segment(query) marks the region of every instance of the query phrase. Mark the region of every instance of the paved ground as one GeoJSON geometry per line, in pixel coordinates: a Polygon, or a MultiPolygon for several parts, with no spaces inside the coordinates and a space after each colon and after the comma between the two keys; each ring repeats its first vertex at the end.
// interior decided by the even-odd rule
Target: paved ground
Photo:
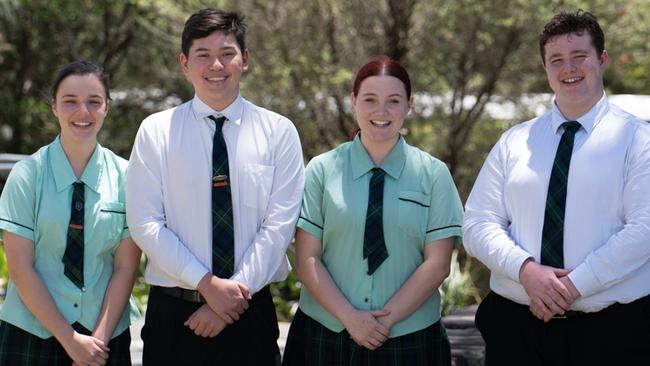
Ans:
{"type": "MultiPolygon", "coordinates": [[[[142,352],[143,346],[142,341],[140,337],[140,331],[142,327],[144,322],[143,317],[139,321],[131,325],[131,335],[132,339],[131,348],[131,354],[132,362],[133,366],[142,366],[142,352]]],[[[278,340],[278,343],[281,353],[283,353],[289,328],[290,323],[280,322],[279,325],[280,332],[280,336],[278,340]]]]}

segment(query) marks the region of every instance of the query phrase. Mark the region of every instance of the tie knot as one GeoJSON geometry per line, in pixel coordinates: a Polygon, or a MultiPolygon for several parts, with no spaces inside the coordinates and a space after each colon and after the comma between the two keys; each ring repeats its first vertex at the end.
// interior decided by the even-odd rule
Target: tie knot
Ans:
{"type": "Polygon", "coordinates": [[[573,134],[574,134],[581,128],[581,124],[579,122],[575,121],[569,121],[562,123],[562,127],[564,127],[565,131],[567,131],[573,134]]]}
{"type": "Polygon", "coordinates": [[[208,117],[209,118],[215,122],[217,128],[221,128],[226,120],[226,117],[221,115],[222,116],[217,116],[213,115],[208,117]]]}

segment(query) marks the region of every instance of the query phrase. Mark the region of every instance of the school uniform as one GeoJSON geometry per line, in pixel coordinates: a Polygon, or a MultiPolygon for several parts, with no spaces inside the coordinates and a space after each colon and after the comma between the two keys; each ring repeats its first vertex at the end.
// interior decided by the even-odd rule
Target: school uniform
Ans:
{"type": "MultiPolygon", "coordinates": [[[[354,308],[362,310],[382,309],[386,304],[423,262],[424,247],[437,240],[454,236],[456,244],[460,243],[462,218],[461,203],[450,173],[444,164],[430,155],[410,145],[401,137],[380,167],[385,173],[383,192],[383,231],[388,257],[372,274],[368,274],[367,260],[363,258],[364,231],[369,197],[369,185],[374,165],[358,135],[355,139],[313,159],[307,166],[305,194],[298,227],[321,240],[322,246],[321,260],[339,289],[354,308]]],[[[388,341],[375,351],[357,346],[350,338],[341,322],[323,308],[307,289],[302,288],[299,306],[301,312],[294,322],[287,348],[286,365],[296,364],[317,365],[340,365],[368,363],[375,365],[390,365],[449,364],[449,344],[443,328],[440,324],[440,295],[437,290],[414,312],[391,328],[388,341]],[[295,345],[303,333],[304,343],[295,345]]]]}
{"type": "MultiPolygon", "coordinates": [[[[113,272],[114,255],[121,240],[130,236],[125,219],[125,196],[124,187],[127,162],[98,143],[81,177],[77,179],[57,137],[52,143],[40,149],[30,157],[17,163],[12,170],[0,198],[0,229],[10,232],[30,240],[34,243],[34,268],[47,288],[59,312],[79,332],[89,334],[94,329],[102,307],[105,292],[113,272]],[[83,287],[78,287],[64,273],[64,264],[62,259],[66,250],[68,228],[70,221],[73,184],[78,181],[84,184],[84,216],[83,287]]],[[[5,302],[0,313],[0,365],[23,365],[55,364],[57,359],[71,362],[60,345],[51,334],[27,308],[10,279],[5,302]]],[[[130,359],[129,352],[130,337],[128,327],[139,315],[132,297],[114,332],[109,360],[109,364],[125,364],[130,359]]]]}

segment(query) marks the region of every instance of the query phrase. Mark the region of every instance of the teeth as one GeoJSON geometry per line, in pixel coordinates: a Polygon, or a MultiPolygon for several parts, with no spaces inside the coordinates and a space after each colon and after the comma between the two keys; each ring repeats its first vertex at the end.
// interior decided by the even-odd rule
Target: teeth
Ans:
{"type": "Polygon", "coordinates": [[[73,125],[80,127],[87,127],[91,125],[91,123],[89,122],[72,122],[73,125]]]}
{"type": "Polygon", "coordinates": [[[209,77],[205,79],[208,79],[206,80],[213,81],[221,81],[226,79],[226,77],[209,77]]]}
{"type": "Polygon", "coordinates": [[[571,78],[563,80],[563,82],[568,83],[572,83],[582,80],[582,77],[573,77],[575,78],[571,78]]]}
{"type": "Polygon", "coordinates": [[[387,125],[391,122],[386,120],[385,121],[381,120],[371,120],[371,121],[373,124],[382,126],[387,125]]]}

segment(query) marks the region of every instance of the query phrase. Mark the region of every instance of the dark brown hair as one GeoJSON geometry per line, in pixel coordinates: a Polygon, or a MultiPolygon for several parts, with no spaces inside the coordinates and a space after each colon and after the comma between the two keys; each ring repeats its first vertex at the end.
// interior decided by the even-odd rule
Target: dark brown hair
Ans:
{"type": "Polygon", "coordinates": [[[592,44],[599,58],[604,49],[605,39],[604,34],[595,16],[590,13],[579,10],[574,13],[565,12],[561,12],[557,14],[545,25],[543,30],[539,37],[539,44],[542,61],[545,65],[545,45],[552,39],[558,36],[573,33],[581,35],[586,31],[591,37],[592,44]]]}

